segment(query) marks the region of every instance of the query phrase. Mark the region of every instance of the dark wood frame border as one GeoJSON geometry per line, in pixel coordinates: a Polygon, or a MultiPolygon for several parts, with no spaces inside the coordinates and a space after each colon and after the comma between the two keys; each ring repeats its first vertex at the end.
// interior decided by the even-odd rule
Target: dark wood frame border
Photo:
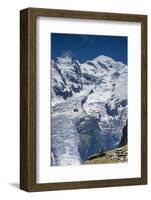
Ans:
{"type": "Polygon", "coordinates": [[[77,11],[45,9],[35,8],[28,8],[20,11],[20,17],[20,188],[26,191],[37,191],[56,190],[69,189],[92,188],[114,186],[137,185],[143,184],[147,184],[147,16],[145,15],[124,14],[110,13],[77,11]],[[58,183],[51,183],[37,184],[36,181],[36,17],[40,16],[51,17],[74,18],[82,19],[99,20],[124,21],[131,22],[141,22],[141,178],[114,179],[112,180],[98,180],[58,183]]]}

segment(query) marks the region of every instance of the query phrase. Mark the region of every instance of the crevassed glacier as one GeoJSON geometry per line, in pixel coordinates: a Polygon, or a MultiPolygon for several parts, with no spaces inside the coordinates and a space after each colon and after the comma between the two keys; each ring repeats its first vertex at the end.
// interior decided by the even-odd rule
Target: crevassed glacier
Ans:
{"type": "Polygon", "coordinates": [[[81,64],[77,60],[73,60],[70,56],[60,57],[51,62],[52,74],[52,105],[51,128],[51,166],[68,165],[75,165],[83,163],[91,155],[117,147],[120,143],[122,136],[122,132],[127,119],[127,66],[120,62],[116,62],[111,58],[101,55],[94,59],[81,64]]]}

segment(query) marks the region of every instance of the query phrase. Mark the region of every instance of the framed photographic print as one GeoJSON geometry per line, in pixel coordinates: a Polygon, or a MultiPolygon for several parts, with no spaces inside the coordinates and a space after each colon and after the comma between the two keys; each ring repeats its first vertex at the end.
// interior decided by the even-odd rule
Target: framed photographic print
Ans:
{"type": "Polygon", "coordinates": [[[147,184],[147,16],[143,15],[77,11],[45,9],[35,8],[27,8],[20,12],[20,111],[20,188],[26,191],[38,191],[70,189],[133,185],[147,184]]]}

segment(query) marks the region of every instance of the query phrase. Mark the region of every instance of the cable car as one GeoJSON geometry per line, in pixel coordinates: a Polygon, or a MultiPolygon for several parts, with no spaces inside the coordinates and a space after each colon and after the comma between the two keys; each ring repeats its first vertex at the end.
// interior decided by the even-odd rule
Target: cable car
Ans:
{"type": "Polygon", "coordinates": [[[78,109],[76,108],[75,107],[73,111],[75,112],[78,112],[78,109]]]}

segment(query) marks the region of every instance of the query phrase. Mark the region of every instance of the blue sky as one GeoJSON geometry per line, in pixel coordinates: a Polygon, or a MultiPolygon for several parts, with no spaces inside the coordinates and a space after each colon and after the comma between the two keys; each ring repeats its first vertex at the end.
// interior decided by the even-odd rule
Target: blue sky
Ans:
{"type": "Polygon", "coordinates": [[[90,60],[100,55],[105,55],[113,58],[114,60],[124,62],[122,63],[127,64],[127,59],[128,61],[127,54],[127,44],[128,40],[127,37],[115,36],[92,35],[72,34],[71,34],[51,33],[51,58],[54,59],[59,56],[70,55],[72,56],[80,61],[80,63],[84,63],[85,61],[90,60]]]}

